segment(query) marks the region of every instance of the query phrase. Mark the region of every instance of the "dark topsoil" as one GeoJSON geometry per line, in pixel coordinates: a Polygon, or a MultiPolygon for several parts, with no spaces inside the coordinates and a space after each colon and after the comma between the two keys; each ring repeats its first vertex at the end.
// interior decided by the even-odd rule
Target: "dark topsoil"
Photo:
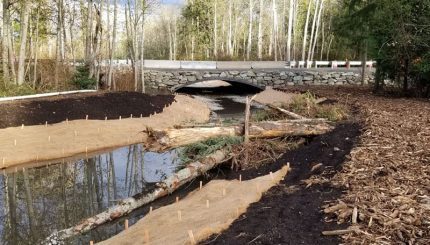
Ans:
{"type": "Polygon", "coordinates": [[[136,117],[143,116],[148,116],[155,112],[162,112],[163,108],[171,104],[174,100],[174,95],[157,95],[153,96],[136,92],[111,92],[107,93],[100,93],[78,94],[65,95],[28,100],[22,100],[0,103],[0,128],[14,127],[23,125],[36,125],[45,124],[46,120],[50,124],[65,121],[67,117],[68,120],[85,119],[86,115],[91,119],[104,120],[106,116],[109,119],[118,119],[121,115],[123,118],[128,117],[132,114],[136,117]]]}
{"type": "Polygon", "coordinates": [[[326,237],[321,235],[322,231],[346,228],[345,224],[341,227],[334,222],[325,222],[331,218],[324,215],[321,210],[326,201],[336,200],[341,194],[342,190],[334,188],[328,184],[316,185],[306,188],[302,181],[309,178],[313,174],[328,178],[332,177],[335,173],[341,169],[346,157],[350,152],[358,137],[361,129],[359,124],[354,122],[346,122],[337,125],[336,129],[329,133],[309,139],[307,144],[285,154],[273,164],[263,166],[258,169],[251,169],[237,172],[231,171],[229,166],[212,170],[208,175],[195,180],[191,183],[181,188],[172,195],[155,201],[134,211],[130,215],[101,226],[82,236],[76,238],[75,243],[85,244],[91,240],[100,241],[108,238],[124,230],[124,219],[128,219],[131,225],[148,213],[150,205],[155,209],[175,202],[176,196],[185,197],[189,192],[199,188],[199,181],[207,182],[215,178],[224,179],[238,179],[240,173],[244,180],[253,178],[277,171],[289,161],[292,169],[281,183],[265,193],[260,201],[251,205],[244,214],[231,225],[229,229],[219,235],[215,235],[200,244],[249,244],[295,244],[338,244],[342,241],[337,237],[326,237]],[[319,163],[325,164],[318,172],[310,173],[311,167],[319,163]]]}
{"type": "MultiPolygon", "coordinates": [[[[278,169],[288,162],[290,162],[292,170],[280,184],[272,188],[264,195],[260,201],[251,205],[246,212],[225,231],[221,234],[210,238],[201,244],[247,244],[251,241],[251,244],[338,244],[342,242],[336,237],[326,237],[321,235],[322,231],[346,228],[331,222],[327,222],[331,217],[325,217],[321,210],[326,201],[336,200],[343,191],[332,187],[328,184],[316,185],[307,188],[302,181],[309,178],[312,174],[316,174],[326,178],[332,177],[337,171],[341,170],[342,165],[360,134],[360,126],[356,123],[343,123],[338,125],[334,131],[314,138],[306,145],[283,155],[275,164],[266,166],[258,171],[252,170],[245,171],[241,173],[246,179],[255,177],[278,169]],[[311,174],[310,169],[320,162],[324,166],[315,172],[311,174]]],[[[233,173],[230,175],[237,175],[240,173],[233,173]]],[[[234,178],[237,176],[228,176],[234,178]]]]}

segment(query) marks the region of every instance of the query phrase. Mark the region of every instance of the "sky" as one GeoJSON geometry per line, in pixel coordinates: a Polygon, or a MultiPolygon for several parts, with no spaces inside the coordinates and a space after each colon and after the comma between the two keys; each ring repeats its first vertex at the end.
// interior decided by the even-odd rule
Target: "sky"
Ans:
{"type": "Polygon", "coordinates": [[[171,4],[178,5],[183,4],[185,0],[162,0],[162,3],[167,4],[171,4]]]}

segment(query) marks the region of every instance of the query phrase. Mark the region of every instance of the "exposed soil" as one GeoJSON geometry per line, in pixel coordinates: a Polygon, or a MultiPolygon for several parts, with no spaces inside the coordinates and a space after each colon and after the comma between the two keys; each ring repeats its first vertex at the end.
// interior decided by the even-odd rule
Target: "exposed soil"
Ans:
{"type": "Polygon", "coordinates": [[[155,112],[159,113],[162,112],[164,107],[170,105],[174,100],[174,95],[155,95],[153,96],[136,92],[110,92],[104,93],[72,94],[28,100],[22,100],[0,103],[0,128],[14,127],[23,125],[39,125],[47,123],[49,124],[58,123],[67,120],[85,119],[87,114],[90,119],[95,119],[104,120],[106,116],[109,119],[118,119],[120,116],[129,118],[131,114],[137,117],[141,116],[146,117],[155,112]]]}
{"type": "MultiPolygon", "coordinates": [[[[88,120],[82,119],[47,125],[37,125],[21,127],[12,127],[0,129],[0,150],[1,168],[5,168],[28,163],[38,163],[42,162],[46,164],[60,160],[64,158],[74,157],[79,154],[86,157],[87,153],[97,152],[127,145],[145,142],[147,137],[145,130],[149,128],[156,130],[161,130],[190,122],[201,123],[207,122],[209,119],[210,110],[204,103],[188,96],[181,95],[177,95],[174,102],[159,113],[148,117],[135,116],[131,119],[129,115],[121,119],[111,120],[88,120]]],[[[143,111],[150,112],[146,107],[154,108],[154,105],[149,100],[148,105],[144,104],[139,105],[143,111]]],[[[121,114],[121,110],[114,110],[121,114]]]]}
{"type": "Polygon", "coordinates": [[[341,241],[334,237],[325,237],[320,234],[324,230],[331,230],[343,228],[333,223],[326,223],[321,208],[324,202],[338,198],[342,191],[327,184],[315,185],[308,188],[302,181],[312,176],[311,167],[321,162],[323,166],[316,174],[320,173],[321,177],[330,178],[341,168],[346,156],[351,150],[360,131],[360,126],[356,123],[345,123],[337,126],[335,130],[327,134],[313,138],[309,144],[287,153],[275,163],[261,168],[256,171],[255,169],[230,174],[229,178],[237,178],[240,173],[244,179],[253,178],[257,176],[278,169],[289,161],[293,169],[279,185],[269,190],[258,203],[252,204],[244,215],[234,222],[230,228],[219,235],[212,237],[201,244],[246,244],[252,241],[252,244],[337,244],[341,241]]]}

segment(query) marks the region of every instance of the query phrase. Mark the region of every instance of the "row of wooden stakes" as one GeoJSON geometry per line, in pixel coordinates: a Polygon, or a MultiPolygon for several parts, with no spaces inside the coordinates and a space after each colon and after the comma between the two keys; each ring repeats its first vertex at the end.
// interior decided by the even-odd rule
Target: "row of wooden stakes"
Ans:
{"type": "MultiPolygon", "coordinates": [[[[194,234],[192,230],[188,230],[187,233],[188,231],[189,240],[191,244],[197,244],[196,240],[195,239],[194,234]]],[[[149,236],[149,232],[146,228],[144,231],[144,235],[145,243],[149,244],[150,241],[149,236]]],[[[129,227],[129,220],[125,218],[124,225],[124,230],[127,230],[129,227]]],[[[178,221],[182,221],[182,214],[181,210],[178,210],[177,213],[178,217],[178,221]]],[[[206,201],[206,208],[210,208],[210,203],[208,199],[206,201]]],[[[224,187],[222,191],[222,196],[226,196],[226,190],[224,187]]],[[[149,214],[151,214],[153,210],[153,206],[149,206],[149,214]]],[[[259,187],[257,183],[256,189],[258,193],[262,193],[261,192],[259,187]]],[[[199,189],[201,190],[203,186],[203,182],[201,180],[199,189]]],[[[239,208],[236,208],[236,215],[239,216],[239,208]]],[[[272,172],[270,172],[271,179],[274,180],[274,177],[272,172]]],[[[242,182],[242,175],[239,175],[239,182],[242,182]]],[[[179,198],[177,195],[176,200],[176,204],[179,203],[179,198]]],[[[90,241],[90,245],[92,245],[95,243],[92,241],[90,241]]]]}

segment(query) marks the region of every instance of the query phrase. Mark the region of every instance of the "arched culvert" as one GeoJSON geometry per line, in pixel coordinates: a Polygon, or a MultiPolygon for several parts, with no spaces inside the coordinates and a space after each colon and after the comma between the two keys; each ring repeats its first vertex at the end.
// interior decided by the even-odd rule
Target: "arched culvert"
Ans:
{"type": "Polygon", "coordinates": [[[253,84],[245,80],[234,79],[222,78],[207,78],[205,79],[191,82],[174,87],[172,89],[173,92],[178,92],[194,94],[199,93],[208,93],[221,94],[248,94],[261,92],[265,88],[260,86],[253,84]]]}

